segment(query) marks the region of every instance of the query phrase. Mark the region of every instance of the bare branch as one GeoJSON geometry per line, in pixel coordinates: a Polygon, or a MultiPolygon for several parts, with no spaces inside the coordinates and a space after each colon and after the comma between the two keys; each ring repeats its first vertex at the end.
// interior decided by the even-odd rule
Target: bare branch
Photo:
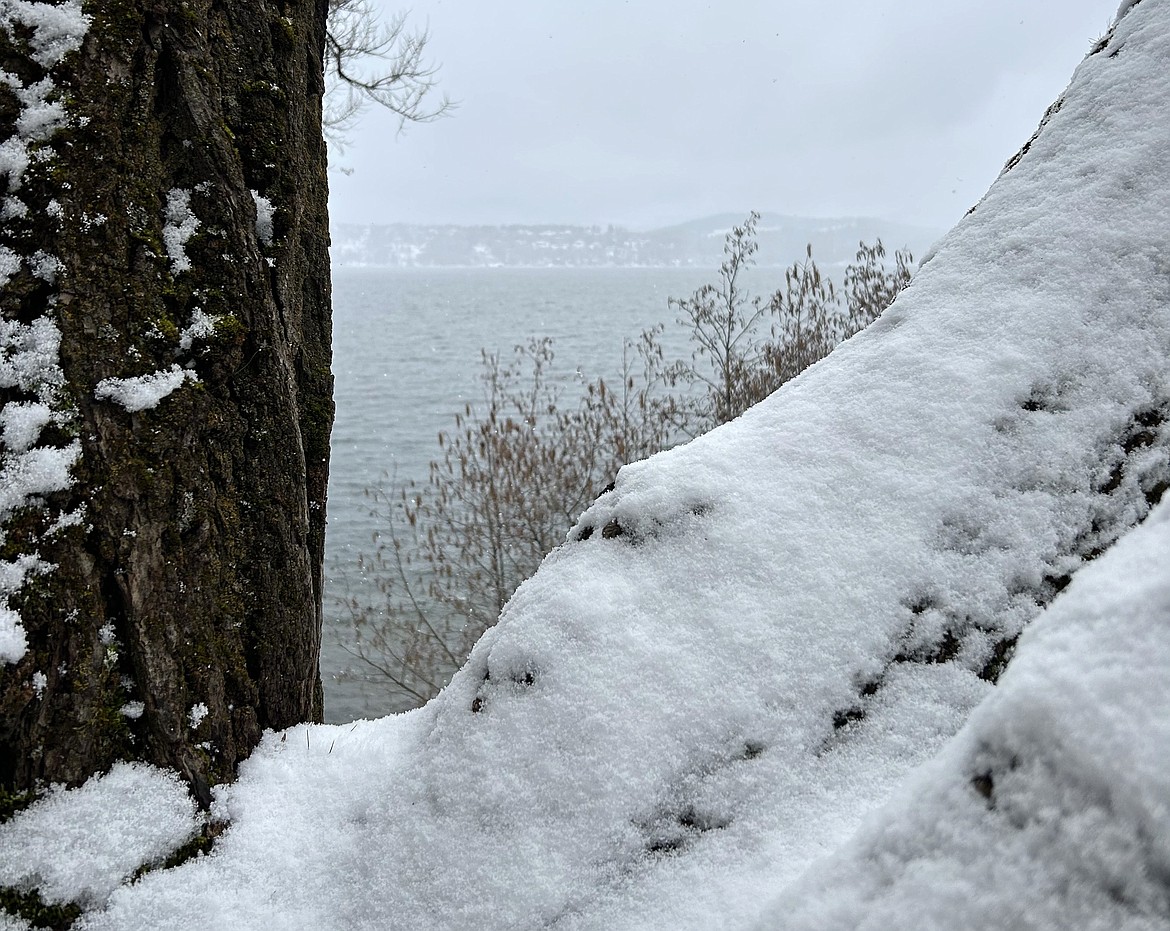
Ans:
{"type": "Polygon", "coordinates": [[[400,13],[383,22],[369,0],[330,0],[326,38],[325,63],[327,87],[323,118],[326,136],[336,147],[343,148],[349,133],[363,111],[371,104],[383,107],[398,116],[400,133],[406,124],[431,122],[450,113],[457,105],[445,95],[435,102],[432,91],[437,87],[439,66],[424,57],[430,37],[428,29],[408,30],[406,13],[400,13]]]}

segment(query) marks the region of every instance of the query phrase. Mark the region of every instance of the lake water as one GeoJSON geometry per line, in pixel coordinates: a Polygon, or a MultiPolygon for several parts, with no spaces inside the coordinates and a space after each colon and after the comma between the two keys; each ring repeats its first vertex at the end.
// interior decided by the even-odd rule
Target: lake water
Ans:
{"type": "MultiPolygon", "coordinates": [[[[480,349],[506,354],[533,335],[554,338],[555,370],[567,379],[579,368],[589,378],[619,373],[624,342],[657,322],[673,324],[675,313],[668,305],[668,297],[685,297],[714,276],[714,269],[390,269],[334,268],[334,362],[337,414],[333,433],[326,558],[325,627],[321,659],[327,721],[340,722],[394,711],[387,689],[346,652],[348,625],[337,599],[363,585],[357,566],[358,554],[372,551],[371,537],[378,526],[363,491],[371,486],[426,480],[429,462],[438,456],[437,433],[453,426],[453,418],[466,402],[480,400],[480,349]]],[[[665,348],[680,355],[689,353],[685,331],[672,325],[664,337],[665,348]]],[[[767,281],[782,277],[782,271],[767,270],[767,281]]]]}

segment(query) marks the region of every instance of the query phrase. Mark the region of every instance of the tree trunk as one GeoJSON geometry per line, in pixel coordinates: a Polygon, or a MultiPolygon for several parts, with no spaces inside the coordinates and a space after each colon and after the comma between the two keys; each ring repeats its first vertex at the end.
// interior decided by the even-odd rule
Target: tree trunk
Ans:
{"type": "Polygon", "coordinates": [[[228,778],[266,729],[322,717],[318,666],[328,442],[332,419],[326,157],[320,129],[325,0],[84,0],[87,29],[77,0],[0,8],[0,97],[0,187],[8,177],[0,239],[0,310],[0,426],[2,434],[0,506],[0,785],[23,790],[42,780],[76,784],[119,759],[140,759],[179,769],[205,804],[211,784],[228,778]]]}

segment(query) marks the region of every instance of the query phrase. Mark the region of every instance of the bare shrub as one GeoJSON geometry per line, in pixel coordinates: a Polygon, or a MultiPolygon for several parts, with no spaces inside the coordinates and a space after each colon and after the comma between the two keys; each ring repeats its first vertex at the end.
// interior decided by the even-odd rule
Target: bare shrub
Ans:
{"type": "Polygon", "coordinates": [[[517,348],[509,362],[486,352],[482,354],[482,405],[467,404],[455,418],[454,429],[439,433],[440,457],[432,462],[426,483],[367,490],[385,532],[377,536],[372,556],[362,556],[361,572],[377,587],[375,603],[351,593],[345,604],[353,637],[341,645],[385,678],[397,701],[417,705],[436,692],[462,662],[479,636],[493,623],[516,588],[563,539],[576,517],[603,489],[623,463],[650,455],[670,442],[667,420],[653,414],[658,403],[633,371],[634,351],[628,346],[620,385],[614,387],[601,379],[586,383],[578,396],[565,400],[563,390],[549,378],[554,358],[552,339],[542,337],[517,348]]]}
{"type": "Polygon", "coordinates": [[[854,261],[844,269],[844,298],[829,278],[821,273],[807,245],[805,257],[785,270],[784,285],[768,298],[751,296],[742,282],[743,273],[754,264],[759,213],[753,212],[727,235],[717,283],[703,286],[689,298],[669,300],[678,313],[677,323],[689,331],[693,347],[691,358],[665,363],[654,332],[643,335],[643,348],[650,368],[669,391],[684,390],[667,409],[676,427],[691,437],[735,418],[833,350],[835,346],[865,327],[883,311],[909,282],[912,257],[908,251],[898,250],[894,269],[884,267],[885,250],[880,240],[871,246],[861,242],[854,261]]]}
{"type": "Polygon", "coordinates": [[[620,381],[582,381],[571,394],[552,378],[553,340],[532,338],[508,359],[482,353],[482,403],[465,405],[450,430],[439,433],[439,457],[432,462],[426,483],[366,490],[381,525],[371,556],[362,555],[359,568],[376,589],[373,601],[351,593],[345,601],[350,626],[341,645],[384,678],[398,707],[413,707],[435,694],[465,659],[473,644],[495,621],[516,588],[564,538],[584,507],[607,488],[621,466],[735,418],[872,321],[909,281],[912,256],[899,250],[893,269],[884,267],[884,246],[861,243],[855,261],[845,269],[843,295],[817,267],[811,251],[785,271],[784,285],[768,298],[754,297],[744,288],[743,274],[755,262],[757,213],[728,233],[717,282],[700,288],[690,298],[669,300],[694,347],[689,359],[666,360],[658,325],[624,348],[620,381]]]}

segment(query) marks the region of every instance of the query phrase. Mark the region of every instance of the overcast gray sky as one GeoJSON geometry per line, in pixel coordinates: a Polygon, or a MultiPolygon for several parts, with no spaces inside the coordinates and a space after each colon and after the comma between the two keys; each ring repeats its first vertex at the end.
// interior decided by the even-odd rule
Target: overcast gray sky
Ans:
{"type": "Polygon", "coordinates": [[[441,67],[441,88],[461,104],[452,117],[399,134],[390,114],[369,110],[330,174],[334,222],[505,223],[611,223],[643,229],[721,212],[772,211],[809,216],[870,215],[947,229],[983,194],[1007,159],[1027,139],[1095,38],[1107,31],[1118,0],[672,0],[415,0],[409,21],[431,29],[430,53],[441,67]]]}

